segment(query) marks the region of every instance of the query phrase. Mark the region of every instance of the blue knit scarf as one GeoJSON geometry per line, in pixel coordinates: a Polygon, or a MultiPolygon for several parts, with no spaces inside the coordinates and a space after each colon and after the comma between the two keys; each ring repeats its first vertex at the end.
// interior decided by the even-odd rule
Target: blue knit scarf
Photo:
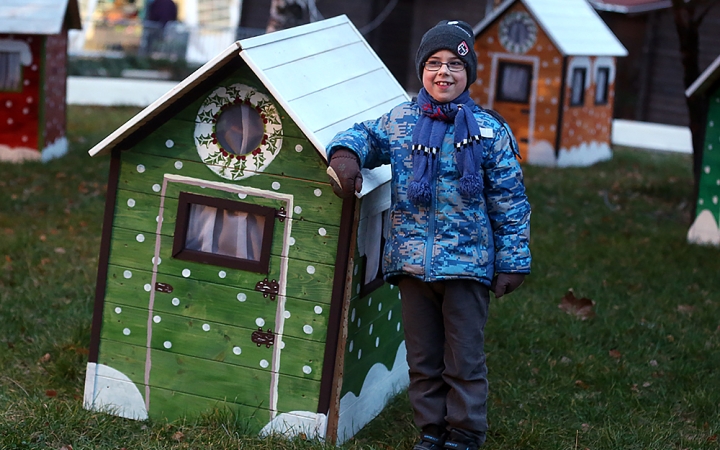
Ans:
{"type": "Polygon", "coordinates": [[[439,154],[446,131],[451,122],[455,125],[454,138],[456,164],[461,175],[459,189],[463,196],[472,198],[479,196],[483,188],[482,178],[478,173],[482,159],[483,148],[480,137],[480,130],[472,111],[475,104],[467,90],[450,103],[437,103],[423,87],[418,94],[417,102],[421,112],[412,135],[413,179],[408,188],[408,198],[417,206],[428,206],[432,195],[431,186],[431,178],[436,175],[439,154]]]}

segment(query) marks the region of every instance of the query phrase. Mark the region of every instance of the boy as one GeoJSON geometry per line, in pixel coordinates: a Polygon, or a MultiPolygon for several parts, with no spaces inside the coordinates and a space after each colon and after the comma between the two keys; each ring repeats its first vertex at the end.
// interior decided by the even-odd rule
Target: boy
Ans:
{"type": "Polygon", "coordinates": [[[487,385],[484,349],[484,326],[488,317],[489,289],[498,297],[516,290],[530,271],[529,230],[530,208],[526,198],[521,169],[516,158],[517,147],[509,128],[499,115],[478,107],[469,96],[468,87],[476,79],[477,59],[472,47],[473,35],[471,27],[463,21],[442,21],[423,36],[416,57],[416,68],[423,85],[416,101],[400,104],[377,120],[360,123],[336,136],[327,148],[333,189],[338,196],[346,198],[361,190],[362,182],[361,167],[371,168],[390,163],[392,168],[391,230],[384,249],[383,272],[385,280],[400,287],[410,381],[408,390],[416,424],[423,432],[414,450],[475,450],[484,443],[487,429],[486,409],[487,385]]]}

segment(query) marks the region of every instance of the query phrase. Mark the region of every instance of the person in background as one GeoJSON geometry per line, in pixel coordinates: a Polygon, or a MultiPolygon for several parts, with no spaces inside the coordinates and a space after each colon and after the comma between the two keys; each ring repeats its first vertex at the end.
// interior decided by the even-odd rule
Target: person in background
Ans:
{"type": "Polygon", "coordinates": [[[471,26],[464,21],[442,21],[425,33],[416,54],[416,68],[423,85],[416,100],[398,105],[378,119],[355,124],[351,129],[337,134],[326,148],[329,162],[328,174],[335,193],[344,199],[362,190],[362,169],[391,163],[391,228],[384,247],[383,274],[386,281],[399,286],[410,380],[408,391],[416,424],[422,431],[414,450],[475,450],[486,441],[488,384],[484,348],[484,327],[488,318],[489,290],[498,298],[517,289],[530,271],[531,257],[529,247],[530,213],[516,143],[507,123],[496,113],[478,107],[469,96],[468,87],[476,80],[477,58],[472,46],[474,40],[471,26]]]}
{"type": "Polygon", "coordinates": [[[173,0],[152,0],[146,10],[144,25],[144,40],[142,48],[142,53],[146,55],[151,54],[157,50],[158,44],[163,42],[165,28],[168,23],[177,20],[177,7],[173,0]]]}

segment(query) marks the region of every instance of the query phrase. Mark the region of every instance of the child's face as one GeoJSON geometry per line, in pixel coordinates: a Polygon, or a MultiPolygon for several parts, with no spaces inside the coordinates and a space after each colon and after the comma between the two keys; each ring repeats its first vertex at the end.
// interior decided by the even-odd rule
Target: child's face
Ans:
{"type": "MultiPolygon", "coordinates": [[[[437,102],[446,103],[455,99],[464,92],[467,82],[467,73],[465,69],[457,72],[451,72],[447,65],[443,64],[438,72],[432,72],[424,68],[422,78],[423,86],[426,90],[437,102]]],[[[462,61],[454,53],[448,50],[440,50],[429,57],[427,61],[438,61],[443,63],[447,63],[453,61],[462,61]]]]}

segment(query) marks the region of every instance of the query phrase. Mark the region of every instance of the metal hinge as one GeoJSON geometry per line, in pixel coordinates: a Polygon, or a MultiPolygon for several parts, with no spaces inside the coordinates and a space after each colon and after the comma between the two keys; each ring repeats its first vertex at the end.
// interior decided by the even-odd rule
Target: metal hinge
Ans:
{"type": "Polygon", "coordinates": [[[269,296],[271,300],[275,300],[279,292],[279,283],[274,279],[269,281],[267,277],[263,280],[258,282],[255,287],[255,290],[263,293],[263,297],[267,298],[269,296]]]}
{"type": "Polygon", "coordinates": [[[254,331],[251,336],[252,342],[256,343],[258,347],[264,345],[268,348],[274,344],[275,336],[273,332],[269,328],[267,331],[263,331],[261,326],[258,330],[254,331]]]}
{"type": "Polygon", "coordinates": [[[170,284],[158,282],[155,285],[155,290],[159,292],[165,293],[169,293],[173,292],[173,288],[170,284]]]}
{"type": "Polygon", "coordinates": [[[275,212],[275,216],[280,222],[284,222],[287,217],[287,215],[284,207],[281,207],[275,212]]]}

